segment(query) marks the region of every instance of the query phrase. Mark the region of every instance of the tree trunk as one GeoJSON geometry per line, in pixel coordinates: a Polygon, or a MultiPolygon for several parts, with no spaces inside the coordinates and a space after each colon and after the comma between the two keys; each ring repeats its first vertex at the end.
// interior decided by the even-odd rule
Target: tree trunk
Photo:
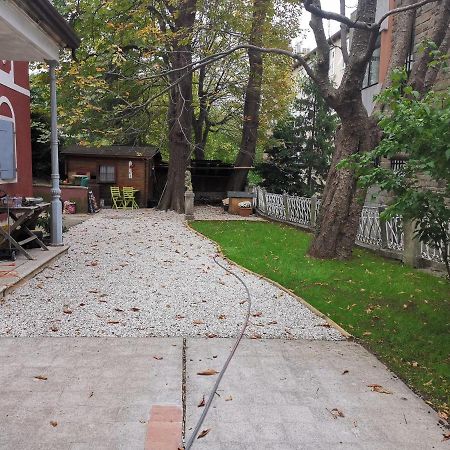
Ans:
{"type": "MultiPolygon", "coordinates": [[[[356,175],[350,169],[337,169],[337,164],[356,152],[373,150],[378,144],[381,137],[375,116],[369,117],[362,104],[360,92],[362,78],[368,58],[372,52],[375,36],[370,37],[362,30],[355,29],[349,62],[346,67],[341,85],[335,95],[327,95],[329,89],[325,88],[329,78],[319,79],[318,87],[322,89],[325,100],[337,113],[342,123],[336,134],[335,143],[336,147],[323,196],[314,239],[308,252],[311,256],[319,258],[349,258],[352,253],[361,212],[365,198],[365,192],[358,188],[356,175]]],[[[389,70],[404,65],[409,48],[409,38],[414,22],[415,12],[407,11],[395,18],[397,25],[392,41],[392,53],[389,70]]],[[[436,79],[437,70],[429,67],[430,55],[428,51],[418,55],[408,82],[421,93],[428,91],[436,79]]],[[[449,42],[450,0],[442,0],[436,13],[433,27],[429,36],[442,51],[447,52],[449,42]]],[[[319,76],[325,77],[328,73],[329,49],[323,30],[322,22],[313,16],[311,23],[318,42],[319,55],[323,60],[323,67],[318,63],[319,76]]],[[[358,17],[369,23],[374,22],[376,1],[367,0],[358,2],[358,17]]],[[[390,72],[385,83],[385,88],[390,82],[390,72]]],[[[375,111],[379,111],[383,105],[376,105],[375,111]]],[[[408,0],[407,4],[416,3],[408,0]]]]}
{"type": "MultiPolygon", "coordinates": [[[[235,167],[251,167],[254,161],[256,149],[262,86],[263,70],[263,61],[261,52],[249,48],[248,55],[250,68],[249,71],[249,77],[245,93],[245,100],[244,104],[242,138],[240,148],[235,163],[235,167]]],[[[266,18],[270,0],[254,0],[254,6],[252,28],[249,43],[253,45],[261,47],[263,43],[263,29],[266,18]]],[[[248,173],[248,169],[238,169],[233,171],[228,184],[228,189],[238,191],[243,189],[246,183],[248,173]]]]}
{"type": "Polygon", "coordinates": [[[336,133],[335,142],[336,147],[330,169],[328,174],[317,223],[315,237],[307,254],[317,258],[335,258],[344,259],[350,257],[357,233],[360,216],[364,202],[366,192],[357,187],[357,179],[352,169],[340,168],[336,167],[339,162],[353,154],[374,149],[378,142],[378,128],[375,122],[369,118],[361,101],[356,99],[350,114],[341,115],[341,124],[336,133]]]}
{"type": "Polygon", "coordinates": [[[205,129],[207,125],[208,110],[207,105],[207,93],[204,89],[204,84],[206,76],[206,66],[202,66],[199,71],[199,76],[197,93],[199,102],[199,108],[198,116],[197,118],[193,110],[192,116],[192,122],[194,134],[194,153],[195,159],[200,160],[205,159],[205,151],[206,139],[204,139],[205,129]]]}
{"type": "MultiPolygon", "coordinates": [[[[169,75],[169,82],[174,85],[170,91],[168,114],[169,167],[166,185],[162,196],[158,205],[158,209],[166,210],[170,209],[180,213],[184,211],[185,173],[191,152],[192,106],[192,73],[187,69],[174,72],[169,75]]],[[[195,18],[196,0],[181,1],[173,13],[176,34],[169,57],[171,69],[179,69],[192,63],[191,33],[195,18]]]]}

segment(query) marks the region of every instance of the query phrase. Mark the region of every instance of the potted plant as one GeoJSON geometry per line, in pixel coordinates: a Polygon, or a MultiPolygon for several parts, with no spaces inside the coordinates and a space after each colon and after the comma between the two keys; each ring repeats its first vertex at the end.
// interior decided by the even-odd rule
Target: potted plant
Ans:
{"type": "Polygon", "coordinates": [[[242,216],[247,217],[251,215],[253,211],[252,205],[250,201],[244,201],[238,203],[239,209],[239,215],[242,216]]]}

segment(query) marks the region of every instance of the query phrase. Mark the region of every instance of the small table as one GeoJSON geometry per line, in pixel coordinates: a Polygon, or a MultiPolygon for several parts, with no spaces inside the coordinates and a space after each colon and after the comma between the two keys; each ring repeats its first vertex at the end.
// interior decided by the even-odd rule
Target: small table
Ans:
{"type": "Polygon", "coordinates": [[[42,212],[47,211],[51,203],[40,203],[40,204],[33,206],[12,207],[0,206],[0,214],[3,213],[9,214],[9,216],[13,221],[8,230],[3,229],[3,227],[0,227],[0,245],[9,242],[19,251],[23,253],[30,260],[36,259],[22,246],[30,242],[35,241],[43,250],[48,251],[47,246],[40,240],[36,234],[32,232],[29,228],[36,220],[42,212]],[[29,236],[21,241],[16,241],[13,237],[13,233],[19,229],[29,236]]]}

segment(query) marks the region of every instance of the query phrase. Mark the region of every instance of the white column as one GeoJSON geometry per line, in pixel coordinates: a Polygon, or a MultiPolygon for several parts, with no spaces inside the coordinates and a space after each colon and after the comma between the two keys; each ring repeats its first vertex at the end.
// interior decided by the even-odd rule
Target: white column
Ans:
{"type": "Polygon", "coordinates": [[[49,68],[50,82],[51,110],[51,178],[52,182],[51,193],[52,197],[51,202],[51,245],[58,246],[63,245],[62,226],[62,206],[60,198],[61,192],[59,184],[60,183],[59,166],[57,116],[56,76],[57,61],[49,61],[48,64],[49,68]]]}

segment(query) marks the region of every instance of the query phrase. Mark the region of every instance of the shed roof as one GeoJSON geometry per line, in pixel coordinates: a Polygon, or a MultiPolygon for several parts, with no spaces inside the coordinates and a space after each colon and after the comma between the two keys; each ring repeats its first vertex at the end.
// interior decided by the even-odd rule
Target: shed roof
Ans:
{"type": "Polygon", "coordinates": [[[158,148],[151,146],[114,146],[92,147],[74,145],[66,148],[61,151],[62,154],[69,155],[107,157],[139,158],[146,159],[152,159],[158,152],[158,148]]]}

